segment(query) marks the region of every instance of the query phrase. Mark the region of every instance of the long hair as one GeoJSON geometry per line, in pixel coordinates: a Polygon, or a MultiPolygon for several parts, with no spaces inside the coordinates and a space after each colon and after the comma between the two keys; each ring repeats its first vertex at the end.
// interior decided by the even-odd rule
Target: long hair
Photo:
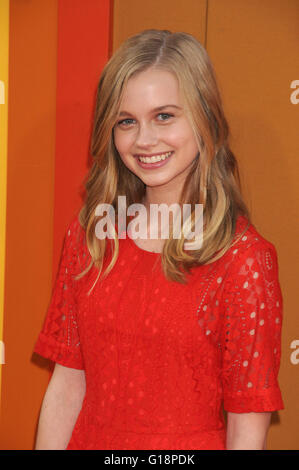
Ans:
{"type": "MultiPolygon", "coordinates": [[[[86,242],[91,258],[90,265],[76,277],[81,278],[95,265],[99,271],[97,278],[90,292],[100,277],[107,245],[106,239],[101,240],[96,237],[95,228],[99,218],[94,212],[98,204],[104,203],[112,205],[117,215],[117,206],[118,196],[126,196],[127,205],[142,202],[146,189],[145,184],[123,164],[114,144],[113,129],[117,120],[120,104],[126,84],[131,77],[152,67],[172,72],[176,77],[185,102],[188,117],[200,150],[200,156],[194,160],[183,186],[179,204],[190,204],[193,209],[193,204],[203,204],[203,242],[201,248],[197,250],[184,251],[184,235],[179,239],[171,237],[164,242],[161,260],[166,279],[186,284],[184,271],[190,272],[191,267],[212,263],[221,257],[231,245],[235,232],[236,220],[239,214],[245,216],[251,224],[250,215],[241,194],[241,185],[237,162],[228,144],[229,128],[223,111],[221,99],[212,65],[205,49],[194,37],[187,33],[153,29],[144,31],[127,39],[108,61],[100,77],[97,93],[93,129],[91,140],[91,154],[94,161],[85,181],[86,194],[84,204],[79,214],[79,220],[86,233],[86,242]]],[[[119,241],[115,231],[111,259],[103,275],[104,279],[115,265],[119,252],[119,241]]],[[[194,212],[191,212],[191,231],[194,227],[194,212]]]]}

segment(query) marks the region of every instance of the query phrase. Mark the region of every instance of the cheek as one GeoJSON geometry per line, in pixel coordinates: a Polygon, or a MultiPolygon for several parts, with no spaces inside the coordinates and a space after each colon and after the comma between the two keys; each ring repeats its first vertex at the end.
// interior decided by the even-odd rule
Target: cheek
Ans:
{"type": "Polygon", "coordinates": [[[131,137],[129,133],[121,133],[115,130],[114,135],[114,143],[117,150],[119,154],[124,154],[129,151],[130,147],[132,143],[132,135],[131,137]]]}
{"type": "Polygon", "coordinates": [[[180,149],[188,149],[191,151],[196,152],[198,151],[198,147],[192,130],[189,126],[185,125],[186,126],[180,126],[172,129],[171,133],[168,134],[168,143],[179,150],[180,149]]]}

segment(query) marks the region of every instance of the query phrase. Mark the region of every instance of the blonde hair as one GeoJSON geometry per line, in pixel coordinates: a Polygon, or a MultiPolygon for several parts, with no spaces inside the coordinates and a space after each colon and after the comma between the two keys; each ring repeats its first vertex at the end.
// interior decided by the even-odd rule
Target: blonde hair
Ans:
{"type": "MultiPolygon", "coordinates": [[[[161,258],[163,270],[167,279],[182,283],[187,283],[183,271],[190,271],[191,267],[212,263],[221,257],[231,245],[234,236],[237,216],[244,215],[250,223],[249,212],[242,197],[239,172],[237,162],[228,144],[229,128],[225,118],[212,64],[205,49],[194,37],[187,33],[153,29],[144,31],[126,40],[107,63],[101,75],[98,87],[91,145],[91,152],[94,162],[85,182],[86,193],[85,202],[79,214],[79,222],[86,232],[86,243],[92,259],[89,266],[77,276],[78,280],[89,271],[94,264],[100,271],[90,293],[102,272],[104,258],[106,251],[106,239],[100,241],[95,234],[95,226],[99,219],[94,213],[98,204],[105,203],[112,204],[117,215],[117,200],[120,195],[126,195],[127,205],[142,202],[146,189],[146,185],[124,165],[113,142],[113,131],[124,89],[129,79],[134,75],[151,67],[155,67],[172,72],[177,78],[185,101],[189,119],[200,149],[200,158],[196,158],[184,183],[179,204],[202,204],[204,225],[202,248],[184,252],[184,235],[179,239],[170,238],[165,241],[161,258]]],[[[104,279],[116,263],[119,251],[119,242],[116,233],[110,263],[103,274],[104,279]]],[[[194,229],[194,220],[192,211],[191,216],[191,229],[194,229]]]]}

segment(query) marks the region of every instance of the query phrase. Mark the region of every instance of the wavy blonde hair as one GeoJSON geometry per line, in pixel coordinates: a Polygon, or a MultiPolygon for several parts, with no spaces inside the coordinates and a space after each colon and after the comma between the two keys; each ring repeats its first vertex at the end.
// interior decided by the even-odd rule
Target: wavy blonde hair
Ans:
{"type": "MultiPolygon", "coordinates": [[[[149,68],[154,67],[172,72],[177,78],[185,103],[185,107],[200,150],[200,157],[194,160],[184,184],[179,203],[181,207],[185,203],[203,205],[203,243],[199,250],[184,251],[185,238],[181,230],[181,239],[174,239],[172,231],[169,239],[165,240],[161,258],[163,270],[167,279],[186,284],[184,271],[190,272],[191,267],[212,263],[221,257],[231,245],[235,232],[237,215],[244,215],[249,221],[244,233],[251,222],[249,212],[242,197],[239,172],[237,162],[228,144],[229,129],[222,107],[221,99],[212,65],[205,49],[194,37],[187,33],[153,29],[144,31],[126,40],[107,63],[101,75],[98,87],[91,144],[91,154],[94,161],[85,181],[86,194],[84,204],[79,214],[79,220],[86,233],[86,242],[91,258],[90,265],[75,278],[80,279],[95,265],[99,271],[97,278],[89,293],[99,278],[102,271],[107,241],[98,239],[95,234],[95,226],[100,218],[94,214],[98,204],[107,203],[114,206],[116,216],[118,196],[125,195],[128,205],[142,202],[146,191],[146,185],[124,165],[114,145],[113,130],[117,120],[120,104],[125,86],[132,76],[149,68]]],[[[115,265],[119,252],[119,241],[115,232],[114,245],[110,262],[103,274],[104,279],[115,265]]],[[[194,210],[191,214],[191,231],[195,225],[194,210]]]]}

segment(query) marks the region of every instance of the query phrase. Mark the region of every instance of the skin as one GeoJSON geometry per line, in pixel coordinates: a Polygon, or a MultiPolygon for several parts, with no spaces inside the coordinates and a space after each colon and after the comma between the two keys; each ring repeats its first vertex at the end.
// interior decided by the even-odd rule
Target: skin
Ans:
{"type": "Polygon", "coordinates": [[[36,441],[35,446],[35,450],[64,450],[67,446],[72,434],[73,429],[81,409],[86,390],[85,371],[66,367],[56,363],[53,373],[44,396],[39,419],[36,441]]]}
{"type": "MultiPolygon", "coordinates": [[[[123,163],[146,184],[146,194],[143,203],[149,210],[149,204],[153,203],[157,204],[164,203],[169,205],[179,201],[180,194],[183,184],[191,166],[199,151],[195,137],[187,117],[179,87],[176,77],[168,71],[151,68],[133,77],[129,80],[120,105],[120,114],[114,129],[114,142],[123,163]],[[151,170],[141,168],[136,161],[135,155],[146,155],[169,152],[174,151],[170,161],[164,167],[151,170]],[[177,107],[165,106],[170,104],[177,107]]],[[[272,413],[237,413],[227,412],[227,440],[226,445],[228,450],[249,449],[261,450],[266,448],[266,439],[272,413]]],[[[162,251],[163,241],[143,240],[137,240],[139,246],[150,251],[162,251]]]]}
{"type": "MultiPolygon", "coordinates": [[[[114,128],[114,143],[123,162],[133,173],[143,181],[146,186],[146,193],[143,203],[149,212],[150,204],[159,204],[164,203],[170,205],[179,201],[181,191],[186,177],[194,160],[198,155],[199,149],[192,129],[186,114],[177,79],[173,74],[167,71],[151,68],[138,74],[130,79],[124,91],[124,95],[120,104],[119,117],[114,128]],[[138,165],[136,155],[162,154],[170,151],[174,151],[167,164],[161,168],[145,169],[138,165]]],[[[153,246],[153,242],[149,240],[142,244],[153,246]]],[[[156,246],[160,246],[164,243],[157,242],[156,246]]]]}
{"type": "Polygon", "coordinates": [[[145,203],[165,203],[170,204],[179,200],[180,191],[191,165],[199,151],[193,131],[187,118],[176,77],[168,71],[151,68],[130,79],[124,92],[124,96],[120,105],[120,117],[114,129],[114,139],[115,145],[124,164],[142,180],[147,185],[145,203]],[[170,151],[175,151],[170,161],[164,167],[149,170],[141,168],[138,164],[134,155],[140,154],[145,155],[164,153],[170,151]],[[167,106],[158,111],[154,109],[163,106],[167,106]],[[172,105],[176,108],[165,105],[172,105]]]}

